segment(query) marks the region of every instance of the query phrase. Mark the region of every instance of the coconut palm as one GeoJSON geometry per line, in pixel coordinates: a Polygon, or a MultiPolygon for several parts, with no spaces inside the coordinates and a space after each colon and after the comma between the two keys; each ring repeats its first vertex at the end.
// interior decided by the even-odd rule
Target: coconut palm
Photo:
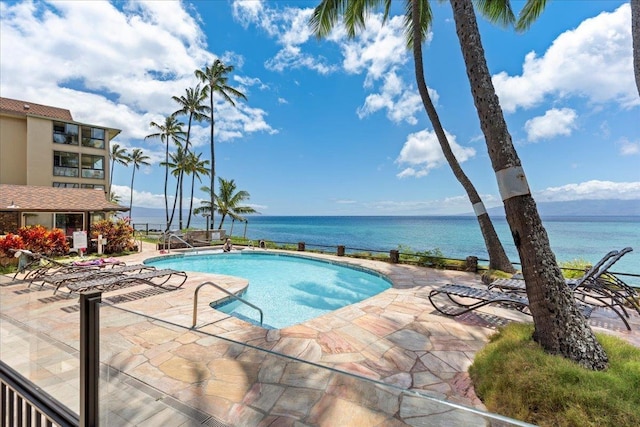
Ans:
{"type": "Polygon", "coordinates": [[[634,72],[636,84],[639,95],[640,95],[640,0],[630,0],[631,11],[632,31],[633,57],[634,65],[634,72]]]}
{"type": "Polygon", "coordinates": [[[183,196],[183,187],[182,183],[187,161],[187,153],[185,149],[181,144],[177,144],[177,148],[175,152],[169,154],[169,161],[160,164],[170,169],[170,173],[176,178],[176,196],[174,199],[171,215],[168,222],[167,231],[172,223],[175,214],[176,204],[179,200],[178,213],[179,211],[179,229],[182,230],[183,226],[182,214],[183,196]]]}
{"type": "Polygon", "coordinates": [[[202,153],[195,155],[195,153],[189,153],[186,159],[185,174],[190,175],[192,179],[191,186],[191,192],[190,203],[187,222],[187,228],[189,228],[193,209],[193,202],[195,183],[196,178],[201,183],[201,175],[209,175],[209,170],[208,166],[209,164],[209,160],[201,160],[202,153]]]}
{"type": "MultiPolygon", "coordinates": [[[[472,0],[450,0],[452,7],[457,32],[476,108],[505,208],[507,218],[521,261],[535,327],[534,339],[548,352],[562,355],[592,369],[604,369],[607,364],[607,357],[576,305],[571,293],[565,284],[526,181],[525,175],[505,122],[486,62],[473,7],[472,0]]],[[[385,20],[391,7],[391,0],[325,0],[316,8],[313,20],[318,15],[325,17],[324,22],[334,22],[339,14],[344,14],[347,30],[364,27],[366,12],[384,3],[385,20]]],[[[406,0],[406,26],[416,40],[422,41],[432,15],[428,0],[406,0]]],[[[514,19],[508,0],[495,1],[477,0],[482,12],[493,21],[512,23],[514,19]]],[[[542,9],[546,0],[528,0],[523,11],[534,11],[542,9]]]]}
{"type": "MultiPolygon", "coordinates": [[[[486,61],[472,0],[450,0],[457,33],[465,64],[473,98],[503,201],[507,219],[520,259],[535,327],[534,338],[547,352],[564,356],[590,369],[605,369],[609,359],[577,307],[573,295],[566,285],[550,245],[548,237],[527,183],[526,177],[506,124],[486,61]]],[[[483,14],[494,21],[513,22],[512,13],[507,1],[493,2],[484,0],[477,2],[483,14]]],[[[523,12],[539,9],[544,6],[545,0],[528,0],[523,12]]],[[[522,14],[519,27],[528,16],[522,14]]]]}
{"type": "Polygon", "coordinates": [[[129,158],[130,162],[133,166],[132,171],[132,176],[130,192],[131,192],[130,199],[130,207],[129,211],[131,216],[132,203],[133,197],[133,189],[135,174],[136,170],[139,169],[140,165],[150,165],[149,160],[151,158],[144,154],[142,150],[138,148],[134,148],[129,158]]]}
{"type": "MultiPolygon", "coordinates": [[[[413,47],[413,53],[415,64],[415,74],[419,92],[427,115],[432,124],[444,156],[456,177],[466,192],[475,212],[489,257],[489,268],[514,273],[515,269],[508,258],[491,220],[477,191],[461,167],[452,150],[428,91],[424,75],[422,51],[422,43],[431,24],[431,13],[429,1],[418,1],[416,8],[408,7],[406,20],[407,26],[407,42],[409,47],[413,47]],[[410,15],[413,9],[414,16],[410,15]]],[[[373,1],[355,2],[348,0],[343,2],[347,8],[345,12],[345,24],[348,36],[354,37],[358,29],[363,29],[365,24],[364,18],[368,9],[377,7],[379,2],[373,1]]],[[[313,30],[317,37],[326,37],[334,26],[338,18],[332,8],[336,3],[331,0],[323,0],[315,10],[310,22],[313,30]]]]}
{"type": "Polygon", "coordinates": [[[151,128],[157,131],[157,132],[147,135],[144,139],[150,139],[159,138],[161,142],[165,145],[165,173],[164,192],[166,223],[167,230],[170,228],[167,190],[169,171],[168,163],[169,159],[169,143],[172,142],[179,144],[184,140],[185,133],[182,129],[183,123],[178,121],[174,115],[171,115],[167,117],[166,116],[164,124],[159,124],[153,121],[149,124],[151,128]]]}
{"type": "MultiPolygon", "coordinates": [[[[225,100],[235,107],[235,103],[232,98],[232,96],[236,98],[247,99],[243,93],[227,84],[228,79],[227,75],[233,71],[234,67],[230,65],[225,65],[221,60],[216,59],[211,66],[205,66],[204,69],[195,71],[195,75],[201,82],[205,84],[204,88],[207,92],[209,96],[210,120],[210,146],[211,162],[210,185],[210,206],[214,206],[215,188],[215,160],[214,137],[214,131],[215,123],[213,98],[215,92],[225,100]]],[[[214,221],[212,216],[211,220],[212,228],[214,221]]]]}
{"type": "MultiPolygon", "coordinates": [[[[249,200],[250,195],[247,191],[241,190],[236,192],[237,187],[234,180],[226,180],[220,177],[218,179],[220,189],[218,194],[215,198],[215,210],[221,214],[221,219],[218,227],[219,231],[222,227],[226,217],[229,216],[235,220],[242,221],[246,221],[246,219],[240,215],[258,213],[255,209],[249,206],[240,206],[240,203],[249,200]]],[[[194,211],[196,214],[211,213],[211,206],[209,201],[201,201],[201,207],[194,211]]],[[[204,192],[208,192],[211,190],[208,187],[204,186],[200,189],[204,192]]]]}
{"type": "Polygon", "coordinates": [[[125,166],[129,164],[130,159],[128,154],[126,148],[120,146],[120,145],[116,143],[111,146],[111,153],[110,151],[111,162],[109,182],[109,194],[111,194],[114,167],[116,163],[120,164],[125,166]]]}
{"type": "Polygon", "coordinates": [[[189,151],[190,147],[190,141],[192,122],[195,118],[196,121],[202,121],[208,119],[208,114],[210,110],[208,106],[204,105],[208,93],[198,84],[193,88],[187,88],[184,96],[173,96],[172,99],[181,107],[172,115],[184,115],[188,116],[188,121],[186,137],[185,150],[189,151]]]}

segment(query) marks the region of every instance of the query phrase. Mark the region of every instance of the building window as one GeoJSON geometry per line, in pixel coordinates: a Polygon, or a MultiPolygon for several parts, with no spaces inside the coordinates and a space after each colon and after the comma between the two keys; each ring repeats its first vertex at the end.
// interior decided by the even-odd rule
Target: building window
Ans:
{"type": "Polygon", "coordinates": [[[79,184],[77,183],[73,183],[57,182],[53,182],[53,187],[60,188],[79,188],[79,184]]]}
{"type": "Polygon", "coordinates": [[[100,156],[84,154],[82,156],[82,177],[85,178],[100,179],[104,179],[104,156],[100,156]]]}
{"type": "Polygon", "coordinates": [[[54,151],[54,176],[79,177],[79,172],[78,168],[79,164],[79,156],[77,153],[73,153],[58,151],[54,151]]]}
{"type": "Polygon", "coordinates": [[[84,214],[80,213],[54,213],[55,221],[55,227],[63,230],[66,236],[73,236],[73,231],[82,231],[84,222],[84,214]]]}
{"type": "Polygon", "coordinates": [[[104,149],[105,147],[105,133],[104,129],[95,128],[91,127],[82,127],[82,145],[86,147],[91,147],[95,148],[104,149]]]}
{"type": "Polygon", "coordinates": [[[94,189],[105,190],[105,186],[104,185],[92,184],[81,184],[81,188],[86,189],[94,189]]]}
{"type": "Polygon", "coordinates": [[[53,122],[53,139],[54,143],[74,145],[78,145],[79,128],[78,125],[68,123],[58,122],[53,122]]]}

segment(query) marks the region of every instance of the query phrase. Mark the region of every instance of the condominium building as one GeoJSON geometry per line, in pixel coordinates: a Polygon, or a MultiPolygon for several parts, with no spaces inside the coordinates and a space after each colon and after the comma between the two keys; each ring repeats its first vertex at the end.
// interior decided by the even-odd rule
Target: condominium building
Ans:
{"type": "MultiPolygon", "coordinates": [[[[109,200],[109,148],[111,140],[119,134],[120,130],[98,125],[81,123],[74,120],[69,110],[30,102],[0,97],[0,184],[24,186],[24,192],[38,187],[42,195],[43,188],[76,189],[94,189],[100,193],[92,193],[101,200],[109,200]]],[[[82,206],[67,206],[67,213],[61,212],[46,214],[34,210],[30,212],[28,207],[22,206],[18,226],[39,224],[66,229],[72,229],[84,224],[84,228],[93,221],[105,216],[104,212],[95,212],[94,218],[88,218],[86,212],[80,217],[73,212],[86,211],[82,206]],[[76,222],[75,227],[70,226],[70,222],[76,222]]],[[[56,198],[56,191],[51,191],[51,197],[56,198]]],[[[8,207],[2,206],[0,212],[8,207]]],[[[3,187],[7,193],[9,187],[3,187]]]]}
{"type": "Polygon", "coordinates": [[[119,134],[121,130],[73,121],[70,110],[7,98],[0,98],[0,184],[47,186],[70,188],[92,188],[108,191],[109,175],[109,142],[119,134]]]}

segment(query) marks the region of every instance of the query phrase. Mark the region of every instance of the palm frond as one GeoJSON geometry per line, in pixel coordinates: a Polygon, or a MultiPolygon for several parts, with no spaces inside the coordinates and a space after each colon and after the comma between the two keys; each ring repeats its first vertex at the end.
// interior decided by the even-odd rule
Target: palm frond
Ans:
{"type": "Polygon", "coordinates": [[[546,6],[547,0],[528,0],[527,2],[519,14],[519,17],[515,27],[518,32],[526,31],[541,14],[546,6]]]}
{"type": "Polygon", "coordinates": [[[510,0],[477,0],[475,1],[478,11],[491,22],[506,27],[512,25],[515,21],[515,16],[511,7],[510,0]]]}

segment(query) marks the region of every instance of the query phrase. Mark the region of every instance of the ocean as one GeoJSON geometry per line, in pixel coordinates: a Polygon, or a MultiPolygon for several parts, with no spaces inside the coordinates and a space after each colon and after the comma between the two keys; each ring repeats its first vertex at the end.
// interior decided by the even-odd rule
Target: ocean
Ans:
{"type": "MultiPolygon", "coordinates": [[[[343,244],[348,252],[356,250],[387,251],[401,247],[417,251],[438,249],[447,257],[463,259],[471,255],[486,260],[488,256],[477,220],[470,216],[248,216],[248,224],[237,222],[233,223],[228,217],[223,227],[229,233],[257,241],[261,239],[282,243],[296,244],[303,241],[309,249],[315,246],[329,246],[334,248],[343,244]]],[[[611,250],[630,246],[635,250],[626,255],[614,266],[613,271],[640,275],[640,217],[577,217],[543,217],[543,224],[549,236],[551,246],[558,262],[581,260],[594,263],[611,250]]],[[[520,262],[505,218],[492,217],[493,223],[508,256],[514,262],[520,262]]],[[[162,217],[134,217],[131,221],[137,229],[151,228],[162,229],[162,217]]],[[[191,228],[205,228],[204,217],[192,218],[191,228]]],[[[640,278],[630,278],[631,282],[640,287],[640,278]]],[[[216,225],[220,217],[216,215],[216,225]]]]}

